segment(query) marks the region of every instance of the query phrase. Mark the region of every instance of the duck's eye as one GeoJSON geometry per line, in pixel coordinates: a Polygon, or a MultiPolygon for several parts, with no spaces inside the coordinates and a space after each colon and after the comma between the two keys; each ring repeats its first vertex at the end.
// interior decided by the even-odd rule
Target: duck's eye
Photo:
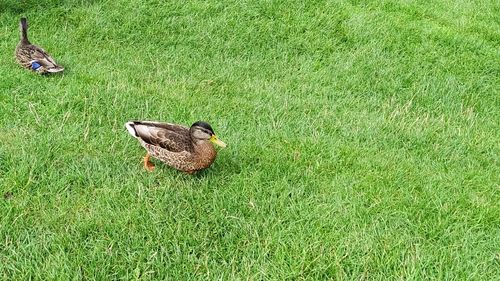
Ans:
{"type": "Polygon", "coordinates": [[[201,131],[206,134],[210,135],[214,134],[213,133],[206,129],[201,127],[199,127],[200,131],[201,131]]]}

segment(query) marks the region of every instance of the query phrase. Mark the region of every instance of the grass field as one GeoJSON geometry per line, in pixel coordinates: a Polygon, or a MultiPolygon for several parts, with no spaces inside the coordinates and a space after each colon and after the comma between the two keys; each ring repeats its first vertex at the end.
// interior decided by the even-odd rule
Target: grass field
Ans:
{"type": "Polygon", "coordinates": [[[0,273],[1,280],[91,280],[130,279],[153,280],[500,280],[500,94],[500,5],[498,1],[387,1],[287,1],[1,0],[0,7],[0,273]],[[147,173],[140,164],[145,150],[124,130],[124,122],[136,119],[169,121],[189,125],[198,119],[208,121],[228,147],[221,150],[213,167],[192,177],[157,163],[154,173],[147,173]],[[13,52],[19,39],[18,19],[28,17],[30,40],[48,50],[66,69],[63,75],[43,77],[22,69],[15,63],[13,52]]]}

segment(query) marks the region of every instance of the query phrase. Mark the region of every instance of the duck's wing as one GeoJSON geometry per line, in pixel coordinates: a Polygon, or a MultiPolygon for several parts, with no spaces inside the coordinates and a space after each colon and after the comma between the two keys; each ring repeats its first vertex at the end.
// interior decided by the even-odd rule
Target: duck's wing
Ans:
{"type": "Polygon", "coordinates": [[[126,123],[126,127],[130,134],[137,138],[138,138],[149,144],[163,148],[171,152],[192,151],[192,145],[189,132],[189,128],[179,125],[167,123],[144,121],[132,121],[126,123]]]}
{"type": "Polygon", "coordinates": [[[43,49],[42,48],[35,45],[31,45],[29,49],[30,49],[30,56],[32,60],[37,62],[49,72],[59,72],[65,69],[58,65],[57,64],[51,56],[43,49]]]}

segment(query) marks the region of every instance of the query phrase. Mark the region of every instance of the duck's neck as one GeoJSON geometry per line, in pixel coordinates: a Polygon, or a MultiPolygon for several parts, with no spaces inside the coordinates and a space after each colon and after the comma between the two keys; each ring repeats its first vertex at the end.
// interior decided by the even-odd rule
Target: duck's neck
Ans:
{"type": "Polygon", "coordinates": [[[27,26],[26,22],[22,22],[21,25],[21,43],[26,44],[30,44],[29,40],[28,39],[27,30],[27,26]]]}
{"type": "Polygon", "coordinates": [[[206,140],[202,140],[204,141],[200,141],[196,144],[197,148],[197,149],[202,150],[205,152],[203,153],[211,154],[216,153],[216,151],[213,144],[210,141],[206,140]]]}

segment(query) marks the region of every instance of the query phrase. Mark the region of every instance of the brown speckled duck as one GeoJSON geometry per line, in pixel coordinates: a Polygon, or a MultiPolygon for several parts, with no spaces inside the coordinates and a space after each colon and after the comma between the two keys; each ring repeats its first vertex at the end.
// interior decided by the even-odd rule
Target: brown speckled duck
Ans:
{"type": "Polygon", "coordinates": [[[64,68],[56,64],[54,60],[46,51],[39,47],[30,43],[27,36],[27,29],[28,27],[26,18],[21,18],[20,23],[21,39],[16,48],[15,53],[16,58],[19,63],[25,68],[30,69],[41,74],[62,72],[64,68]]]}
{"type": "Polygon", "coordinates": [[[208,123],[201,121],[195,122],[190,128],[180,125],[165,123],[146,121],[131,121],[124,124],[130,134],[138,139],[141,144],[147,151],[144,161],[144,167],[149,171],[153,171],[155,165],[150,162],[150,156],[156,158],[170,166],[178,170],[191,174],[195,172],[209,167],[215,160],[217,152],[212,144],[218,145],[226,148],[226,144],[218,139],[212,128],[208,123]]]}

